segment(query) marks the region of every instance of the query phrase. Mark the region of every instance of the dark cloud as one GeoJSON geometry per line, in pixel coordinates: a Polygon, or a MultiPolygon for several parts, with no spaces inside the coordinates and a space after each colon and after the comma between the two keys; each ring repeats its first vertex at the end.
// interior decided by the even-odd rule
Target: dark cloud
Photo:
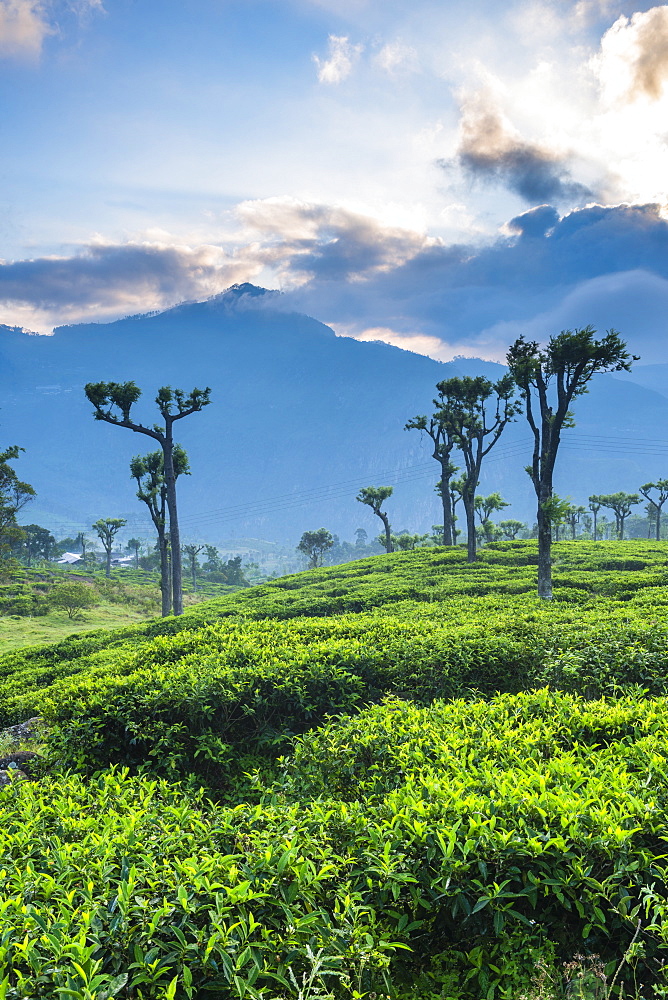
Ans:
{"type": "MultiPolygon", "coordinates": [[[[668,360],[665,325],[668,308],[668,225],[658,205],[589,206],[560,216],[547,204],[518,215],[507,226],[509,234],[483,246],[451,244],[396,228],[385,227],[352,213],[318,206],[255,206],[257,240],[230,253],[219,247],[172,247],[155,245],[97,246],[70,258],[32,260],[0,265],[0,300],[41,311],[53,325],[163,308],[185,299],[205,299],[236,281],[255,280],[261,266],[269,265],[281,274],[285,295],[266,297],[268,307],[306,312],[344,332],[383,331],[398,344],[415,335],[426,345],[435,337],[444,342],[443,357],[465,352],[500,358],[507,343],[523,331],[537,338],[573,325],[619,328],[645,360],[668,360]],[[295,276],[303,283],[295,289],[295,276]]],[[[44,330],[13,312],[8,304],[0,313],[0,322],[44,330]]],[[[245,296],[251,308],[264,308],[263,298],[245,296]]]]}
{"type": "Polygon", "coordinates": [[[514,218],[508,223],[507,228],[513,233],[531,238],[542,237],[555,228],[559,220],[559,214],[553,206],[547,205],[541,205],[526,212],[514,218]]]}
{"type": "Polygon", "coordinates": [[[126,244],[88,247],[84,253],[70,257],[48,257],[0,264],[0,301],[28,301],[37,307],[48,308],[76,304],[89,304],[95,300],[111,306],[120,295],[145,294],[183,298],[202,290],[202,285],[214,276],[221,262],[201,253],[183,248],[126,244]]]}
{"type": "Polygon", "coordinates": [[[661,216],[659,205],[597,206],[576,210],[559,219],[548,206],[516,218],[514,229],[522,234],[483,247],[433,245],[425,248],[397,268],[368,277],[367,281],[340,285],[316,279],[285,297],[288,303],[345,329],[388,328],[397,333],[439,337],[457,353],[472,349],[482,356],[502,356],[503,346],[525,329],[540,337],[571,325],[617,326],[632,340],[638,341],[638,353],[656,360],[657,351],[668,361],[664,319],[668,306],[668,223],[661,216]],[[547,223],[543,236],[537,231],[547,223]]]}
{"type": "Polygon", "coordinates": [[[592,197],[592,191],[587,187],[572,180],[564,157],[540,145],[525,141],[506,124],[498,110],[479,94],[464,105],[460,129],[460,141],[454,161],[470,178],[487,182],[500,182],[531,204],[550,202],[574,204],[592,197]]]}

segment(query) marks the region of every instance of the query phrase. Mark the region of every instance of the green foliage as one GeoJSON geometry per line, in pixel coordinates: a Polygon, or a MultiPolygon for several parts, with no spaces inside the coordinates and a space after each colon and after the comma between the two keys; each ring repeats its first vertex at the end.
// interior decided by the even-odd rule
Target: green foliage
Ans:
{"type": "Polygon", "coordinates": [[[548,604],[533,596],[536,544],[518,541],[489,544],[471,565],[462,549],[422,548],[295,575],[129,629],[76,635],[47,648],[26,650],[0,658],[0,720],[5,726],[41,713],[51,728],[47,751],[52,770],[39,784],[15,782],[0,792],[0,995],[25,1000],[62,993],[77,1000],[235,998],[358,1000],[373,993],[382,1000],[555,1000],[601,996],[665,996],[664,960],[668,957],[668,867],[665,840],[668,823],[668,544],[566,542],[555,545],[555,600],[548,604]]]}
{"type": "Polygon", "coordinates": [[[80,616],[82,610],[92,607],[96,604],[96,597],[91,587],[81,583],[73,581],[59,584],[48,594],[48,603],[53,608],[65,611],[70,619],[75,619],[80,616]]]}
{"type": "Polygon", "coordinates": [[[322,528],[317,530],[304,532],[297,546],[297,550],[308,558],[310,568],[317,568],[321,565],[325,553],[334,546],[334,538],[327,528],[322,528]]]}

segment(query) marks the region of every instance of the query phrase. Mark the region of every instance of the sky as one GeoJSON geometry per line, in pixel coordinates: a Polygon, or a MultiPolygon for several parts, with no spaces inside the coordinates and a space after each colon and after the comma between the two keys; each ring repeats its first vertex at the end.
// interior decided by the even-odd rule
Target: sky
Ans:
{"type": "Polygon", "coordinates": [[[668,6],[598,0],[465,0],[91,0],[0,0],[0,323],[44,334],[63,324],[105,320],[214,296],[233,283],[247,281],[281,291],[281,308],[308,312],[348,337],[384,341],[444,360],[463,354],[499,360],[520,332],[539,340],[568,327],[617,328],[646,363],[668,362],[665,320],[668,304],[668,6]]]}

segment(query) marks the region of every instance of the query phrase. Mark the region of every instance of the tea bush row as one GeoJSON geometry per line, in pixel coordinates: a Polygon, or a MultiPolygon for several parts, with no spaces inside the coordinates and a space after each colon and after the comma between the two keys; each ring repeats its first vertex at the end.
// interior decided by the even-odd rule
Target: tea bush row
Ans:
{"type": "Polygon", "coordinates": [[[405,1000],[508,1000],[524,994],[541,964],[556,982],[577,952],[600,955],[612,973],[641,923],[642,945],[623,972],[645,987],[664,981],[661,963],[668,947],[668,869],[664,844],[668,822],[668,700],[628,698],[590,703],[568,695],[540,691],[477,702],[436,703],[426,708],[394,700],[300,737],[276,784],[265,789],[259,805],[215,806],[166,783],[111,770],[87,781],[76,775],[48,778],[41,784],[15,783],[0,793],[0,989],[15,1000],[60,995],[85,1000],[115,996],[146,1000],[221,997],[297,998],[312,974],[312,994],[348,997],[368,993],[405,1000]]]}

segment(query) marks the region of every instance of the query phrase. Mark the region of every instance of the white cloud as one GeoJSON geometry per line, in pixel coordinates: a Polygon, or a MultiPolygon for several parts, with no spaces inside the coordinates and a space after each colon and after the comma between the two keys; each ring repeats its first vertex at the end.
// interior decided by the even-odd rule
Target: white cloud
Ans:
{"type": "Polygon", "coordinates": [[[327,84],[339,84],[351,74],[355,63],[363,50],[362,44],[352,44],[347,36],[329,35],[329,53],[327,59],[322,59],[315,54],[313,58],[318,68],[318,81],[327,84]]]}
{"type": "Polygon", "coordinates": [[[54,31],[47,20],[43,6],[38,0],[0,0],[0,56],[25,56],[34,58],[39,57],[45,38],[54,31]]]}
{"type": "Polygon", "coordinates": [[[602,38],[600,53],[593,61],[593,66],[600,79],[604,100],[609,104],[630,102],[643,98],[657,100],[662,97],[668,77],[668,6],[656,6],[645,12],[638,12],[629,17],[619,17],[602,38]]]}
{"type": "Polygon", "coordinates": [[[419,61],[416,49],[399,41],[394,41],[384,45],[374,58],[374,63],[382,70],[392,75],[409,72],[416,72],[419,68],[419,61]]]}

